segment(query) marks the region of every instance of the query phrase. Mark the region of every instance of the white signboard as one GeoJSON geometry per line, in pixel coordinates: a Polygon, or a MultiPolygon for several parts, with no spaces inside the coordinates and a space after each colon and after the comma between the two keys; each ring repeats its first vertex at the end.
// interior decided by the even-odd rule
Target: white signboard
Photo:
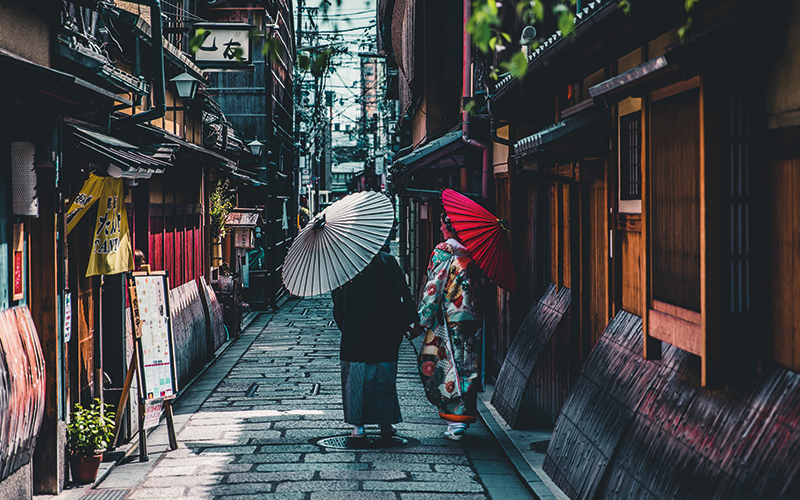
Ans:
{"type": "Polygon", "coordinates": [[[254,27],[249,25],[237,23],[198,23],[194,25],[196,41],[200,42],[194,54],[196,64],[202,68],[234,68],[249,65],[252,61],[251,39],[250,34],[254,27]]]}
{"type": "Polygon", "coordinates": [[[162,411],[163,404],[163,400],[156,400],[152,401],[147,401],[145,405],[145,411],[144,428],[147,429],[157,426],[160,420],[160,416],[162,411]]]}
{"type": "Polygon", "coordinates": [[[135,285],[141,331],[140,346],[141,364],[143,379],[144,398],[148,400],[175,396],[176,386],[174,379],[171,324],[167,288],[167,275],[134,275],[133,280],[135,285]]]}
{"type": "Polygon", "coordinates": [[[375,159],[375,171],[376,175],[384,175],[386,174],[385,165],[385,157],[383,156],[376,156],[375,159]]]}

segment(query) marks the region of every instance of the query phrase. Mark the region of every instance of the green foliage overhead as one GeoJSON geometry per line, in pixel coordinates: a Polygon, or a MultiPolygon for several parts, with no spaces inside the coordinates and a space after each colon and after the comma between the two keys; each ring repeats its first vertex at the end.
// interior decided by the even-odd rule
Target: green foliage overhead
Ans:
{"type": "MultiPolygon", "coordinates": [[[[502,31],[503,19],[500,9],[505,5],[500,0],[474,0],[472,14],[467,24],[467,30],[477,48],[484,53],[504,51],[514,38],[508,33],[502,31]]],[[[520,0],[515,5],[516,14],[524,25],[539,25],[539,32],[545,35],[545,29],[541,25],[545,19],[547,12],[551,12],[563,37],[573,34],[575,27],[575,18],[576,0],[520,0]]],[[[498,64],[498,67],[491,67],[490,76],[496,80],[501,73],[509,73],[515,77],[523,76],[527,70],[528,62],[524,52],[518,51],[498,64]]],[[[691,28],[692,20],[691,14],[693,9],[701,0],[684,0],[687,17],[686,23],[677,31],[682,39],[691,28]]],[[[618,7],[628,16],[632,14],[631,0],[617,0],[618,7]]],[[[534,49],[538,47],[539,43],[535,41],[528,46],[534,49]]]]}
{"type": "Polygon", "coordinates": [[[69,448],[74,453],[92,454],[105,450],[109,445],[113,437],[115,413],[107,410],[112,406],[102,403],[99,399],[95,399],[93,403],[86,409],[79,404],[75,405],[76,410],[71,414],[70,421],[67,427],[69,448]]]}
{"type": "Polygon", "coordinates": [[[232,197],[227,194],[229,182],[226,178],[219,181],[209,197],[209,216],[210,232],[212,240],[216,241],[220,241],[226,236],[226,220],[228,215],[233,208],[232,197]]]}

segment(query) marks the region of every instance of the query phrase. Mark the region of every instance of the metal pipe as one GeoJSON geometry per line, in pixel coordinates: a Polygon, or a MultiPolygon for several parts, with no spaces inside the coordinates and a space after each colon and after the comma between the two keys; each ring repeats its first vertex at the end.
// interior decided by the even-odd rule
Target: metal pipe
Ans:
{"type": "MultiPolygon", "coordinates": [[[[463,96],[462,105],[465,105],[468,98],[472,97],[471,66],[471,37],[467,30],[467,25],[471,15],[471,0],[463,0],[463,24],[462,53],[462,90],[463,96]]],[[[462,111],[462,140],[466,145],[479,148],[483,150],[482,181],[482,198],[488,199],[489,171],[489,161],[488,146],[469,138],[469,113],[466,111],[462,111]]],[[[462,167],[462,184],[465,183],[464,178],[466,174],[466,167],[462,167]]],[[[462,186],[462,190],[465,190],[465,186],[462,186]]]]}
{"type": "Polygon", "coordinates": [[[166,111],[164,56],[161,17],[161,7],[160,0],[129,0],[133,3],[149,6],[151,15],[151,35],[154,57],[153,61],[155,70],[153,92],[155,107],[143,112],[127,117],[112,122],[112,128],[116,130],[163,117],[166,111]]]}

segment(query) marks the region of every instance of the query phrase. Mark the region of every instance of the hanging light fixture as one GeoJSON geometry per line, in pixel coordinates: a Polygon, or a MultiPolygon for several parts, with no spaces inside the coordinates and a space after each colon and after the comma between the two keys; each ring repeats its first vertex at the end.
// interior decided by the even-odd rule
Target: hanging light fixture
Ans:
{"type": "Polygon", "coordinates": [[[248,149],[253,156],[261,156],[262,152],[263,152],[264,144],[258,141],[257,136],[256,136],[253,141],[247,144],[248,149]]]}
{"type": "Polygon", "coordinates": [[[169,81],[174,82],[179,98],[184,99],[193,100],[200,81],[187,72],[182,73],[169,81]]]}

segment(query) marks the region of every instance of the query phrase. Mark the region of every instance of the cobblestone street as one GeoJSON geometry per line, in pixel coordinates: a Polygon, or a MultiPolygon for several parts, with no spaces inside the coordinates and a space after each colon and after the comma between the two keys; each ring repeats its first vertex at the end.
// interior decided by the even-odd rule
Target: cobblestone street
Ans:
{"type": "MultiPolygon", "coordinates": [[[[394,448],[347,450],[318,446],[320,438],[349,434],[351,428],[343,422],[338,353],[339,332],[332,320],[332,304],[328,296],[310,299],[290,299],[274,314],[260,313],[219,360],[188,387],[175,406],[179,449],[168,452],[163,426],[149,437],[150,462],[140,462],[135,454],[113,469],[95,490],[88,490],[85,499],[104,492],[117,494],[119,498],[144,499],[156,498],[269,500],[394,499],[403,500],[533,498],[480,418],[460,443],[443,438],[444,425],[425,397],[416,371],[414,349],[407,340],[401,346],[398,376],[398,389],[404,422],[398,425],[398,435],[410,442],[394,448]]],[[[367,433],[377,433],[377,427],[367,427],[367,433]]]]}

